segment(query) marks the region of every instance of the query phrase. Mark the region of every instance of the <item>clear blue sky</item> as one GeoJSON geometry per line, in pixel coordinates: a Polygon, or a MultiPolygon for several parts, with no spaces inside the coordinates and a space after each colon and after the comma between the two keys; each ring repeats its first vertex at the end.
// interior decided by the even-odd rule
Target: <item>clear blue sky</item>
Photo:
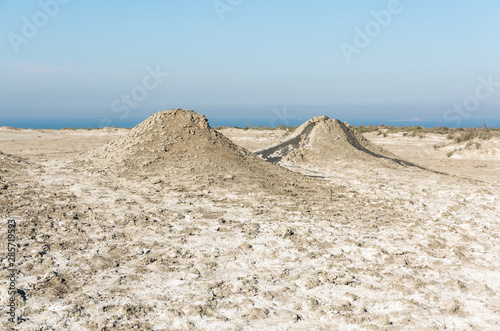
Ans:
{"type": "Polygon", "coordinates": [[[192,109],[205,114],[212,121],[245,121],[255,124],[296,124],[313,116],[324,114],[358,124],[415,119],[440,121],[449,126],[479,122],[500,123],[500,2],[496,0],[461,1],[401,0],[387,24],[377,23],[372,13],[393,8],[390,1],[357,1],[235,0],[149,1],[111,0],[103,1],[49,0],[35,1],[1,0],[0,8],[0,126],[32,121],[57,122],[64,126],[86,126],[135,124],[155,111],[180,107],[192,109]],[[368,45],[356,43],[357,29],[372,28],[368,45]],[[157,69],[170,75],[159,77],[158,84],[148,73],[157,69]],[[346,44],[357,48],[348,61],[343,52],[346,44]],[[462,104],[469,101],[468,110],[452,110],[453,104],[462,104]],[[479,78],[497,83],[485,88],[479,78]],[[122,96],[135,92],[127,104],[122,96]]]}

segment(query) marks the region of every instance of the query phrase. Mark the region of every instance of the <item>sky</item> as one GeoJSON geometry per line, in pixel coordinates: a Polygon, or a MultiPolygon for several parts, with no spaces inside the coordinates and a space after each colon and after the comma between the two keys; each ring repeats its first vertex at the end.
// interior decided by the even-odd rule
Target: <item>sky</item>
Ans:
{"type": "Polygon", "coordinates": [[[500,127],[500,2],[496,0],[456,1],[404,0],[372,1],[223,0],[152,1],[0,0],[0,125],[24,127],[67,127],[134,126],[156,111],[177,108],[192,109],[207,116],[212,125],[297,125],[314,116],[325,115],[358,125],[363,124],[474,126],[485,124],[500,127]]]}

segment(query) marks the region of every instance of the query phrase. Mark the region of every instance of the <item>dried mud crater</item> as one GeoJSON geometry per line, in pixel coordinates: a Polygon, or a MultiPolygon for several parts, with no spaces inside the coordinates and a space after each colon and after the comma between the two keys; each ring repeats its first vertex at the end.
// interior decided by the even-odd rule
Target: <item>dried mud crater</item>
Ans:
{"type": "MultiPolygon", "coordinates": [[[[156,113],[132,130],[23,130],[8,128],[0,130],[0,208],[2,223],[0,237],[7,238],[7,219],[17,220],[16,299],[20,330],[222,330],[467,329],[500,329],[500,210],[498,182],[499,160],[455,160],[444,158],[428,146],[441,138],[372,137],[368,139],[344,123],[324,117],[315,118],[296,129],[294,133],[234,129],[212,130],[205,117],[188,110],[175,109],[156,113]],[[412,164],[453,174],[447,175],[405,165],[412,164]],[[425,155],[403,161],[399,155],[425,155]]],[[[6,240],[1,242],[1,303],[3,312],[9,299],[6,240]]],[[[0,319],[1,330],[15,327],[4,318],[0,319]]]]}

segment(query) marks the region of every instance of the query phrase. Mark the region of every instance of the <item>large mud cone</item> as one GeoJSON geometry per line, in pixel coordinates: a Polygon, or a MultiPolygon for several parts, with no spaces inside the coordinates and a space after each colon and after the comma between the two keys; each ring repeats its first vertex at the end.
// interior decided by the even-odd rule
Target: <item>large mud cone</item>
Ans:
{"type": "Polygon", "coordinates": [[[333,161],[344,161],[348,162],[361,161],[365,162],[376,161],[395,161],[399,163],[404,163],[391,153],[370,142],[355,130],[351,129],[349,125],[338,120],[333,120],[325,116],[313,118],[300,126],[295,131],[286,141],[277,145],[255,153],[257,155],[268,161],[275,163],[306,163],[318,165],[326,165],[333,161]]]}
{"type": "Polygon", "coordinates": [[[151,178],[174,184],[197,181],[205,186],[210,185],[234,186],[236,184],[244,184],[250,187],[257,188],[268,187],[279,191],[291,186],[298,187],[297,181],[309,180],[302,176],[264,161],[245,149],[236,145],[223,135],[210,127],[205,116],[198,114],[191,110],[174,109],[174,110],[157,112],[134,128],[126,135],[109,144],[86,155],[87,161],[93,163],[95,169],[107,172],[113,172],[129,178],[151,178]]]}
{"type": "Polygon", "coordinates": [[[250,153],[239,148],[221,134],[211,129],[205,117],[192,111],[177,109],[170,111],[162,111],[156,113],[132,129],[130,133],[92,153],[104,160],[104,165],[111,167],[120,172],[145,173],[159,173],[169,168],[184,169],[192,171],[196,170],[208,173],[229,171],[233,163],[250,153]]]}

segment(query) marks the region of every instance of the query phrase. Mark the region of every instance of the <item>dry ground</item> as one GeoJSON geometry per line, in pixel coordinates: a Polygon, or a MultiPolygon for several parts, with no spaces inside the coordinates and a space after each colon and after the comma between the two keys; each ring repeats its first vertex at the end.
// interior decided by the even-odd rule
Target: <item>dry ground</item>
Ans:
{"type": "MultiPolygon", "coordinates": [[[[254,189],[231,191],[231,177],[222,185],[199,187],[188,177],[176,179],[179,185],[171,186],[169,179],[158,176],[138,180],[90,171],[74,160],[84,154],[128,133],[126,129],[92,130],[22,130],[0,129],[0,151],[14,156],[0,155],[0,200],[2,265],[0,294],[3,311],[7,302],[7,218],[17,220],[17,286],[25,295],[16,295],[21,330],[169,330],[202,329],[240,330],[451,329],[500,330],[500,171],[499,140],[491,139],[476,150],[464,149],[447,158],[448,149],[459,149],[457,144],[435,149],[435,144],[452,143],[440,134],[421,138],[390,134],[386,137],[367,132],[368,139],[408,161],[449,175],[403,166],[377,166],[338,160],[320,168],[314,164],[284,165],[294,171],[312,176],[311,191],[328,192],[328,196],[299,193],[279,194],[254,189]]],[[[223,129],[222,133],[241,146],[253,151],[269,147],[287,138],[284,130],[223,129]]],[[[11,326],[5,314],[0,320],[0,328],[7,330],[11,326]]]]}

